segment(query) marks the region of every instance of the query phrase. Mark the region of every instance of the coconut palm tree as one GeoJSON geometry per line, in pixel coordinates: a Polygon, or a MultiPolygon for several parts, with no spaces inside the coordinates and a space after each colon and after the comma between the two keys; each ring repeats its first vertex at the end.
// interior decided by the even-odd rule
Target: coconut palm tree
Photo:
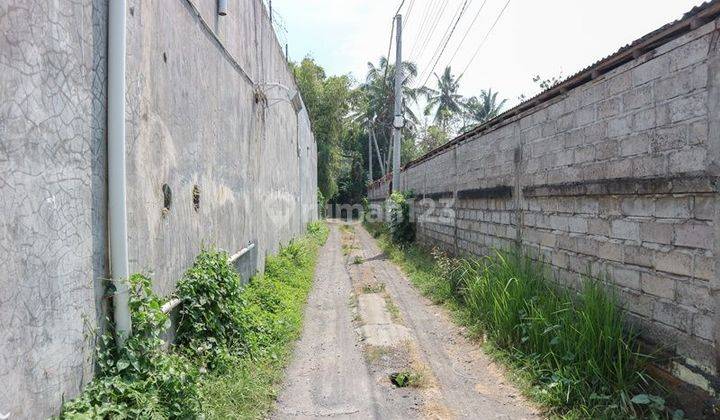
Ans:
{"type": "Polygon", "coordinates": [[[464,103],[464,107],[467,117],[475,124],[481,124],[495,117],[499,114],[507,100],[503,99],[499,103],[497,97],[499,92],[493,92],[491,88],[487,90],[483,90],[477,97],[474,96],[470,98],[464,103]]]}
{"type": "Polygon", "coordinates": [[[425,114],[428,115],[435,109],[434,122],[443,129],[447,130],[452,119],[462,111],[462,96],[457,92],[459,88],[460,77],[456,78],[452,75],[450,66],[447,66],[441,76],[434,74],[437,80],[437,89],[426,88],[427,102],[425,109],[425,114]]]}
{"type": "MultiPolygon", "coordinates": [[[[353,121],[364,127],[371,126],[375,131],[381,152],[387,158],[391,142],[391,134],[394,115],[394,109],[395,65],[389,63],[386,57],[381,57],[377,65],[368,61],[368,71],[365,81],[359,88],[359,95],[355,98],[354,111],[352,117],[353,121]]],[[[417,76],[417,69],[415,64],[411,62],[402,62],[402,70],[403,114],[406,119],[406,125],[404,131],[405,136],[414,136],[419,120],[410,105],[416,103],[418,98],[426,91],[423,87],[417,88],[412,87],[417,76]]]]}

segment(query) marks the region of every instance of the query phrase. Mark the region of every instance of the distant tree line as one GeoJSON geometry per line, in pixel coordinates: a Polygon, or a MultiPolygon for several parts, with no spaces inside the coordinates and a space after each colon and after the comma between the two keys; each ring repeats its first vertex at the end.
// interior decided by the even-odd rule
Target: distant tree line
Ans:
{"type": "MultiPolygon", "coordinates": [[[[365,194],[368,168],[368,141],[376,138],[372,148],[373,180],[382,176],[381,164],[388,172],[391,165],[392,126],[394,115],[394,102],[395,66],[382,56],[377,64],[369,63],[365,80],[358,84],[350,75],[329,76],[314,59],[307,57],[300,62],[292,64],[296,80],[309,114],[318,149],[318,184],[320,200],[347,203],[359,202],[365,194]]],[[[449,66],[440,74],[435,74],[434,86],[416,86],[417,68],[413,62],[402,62],[403,113],[406,120],[401,147],[401,163],[406,163],[443,144],[457,134],[493,118],[501,112],[506,101],[491,89],[483,90],[477,95],[466,97],[459,93],[461,77],[455,76],[449,66]],[[423,104],[422,115],[416,113],[423,104]]]]}

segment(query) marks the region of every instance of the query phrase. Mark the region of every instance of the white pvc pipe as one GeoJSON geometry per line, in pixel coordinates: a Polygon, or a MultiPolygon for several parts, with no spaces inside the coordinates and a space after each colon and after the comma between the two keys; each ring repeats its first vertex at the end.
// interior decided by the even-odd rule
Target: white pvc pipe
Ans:
{"type": "Polygon", "coordinates": [[[110,0],[109,5],[108,42],[108,107],[107,111],[108,195],[108,205],[110,256],[110,266],[113,280],[116,290],[113,300],[115,329],[118,345],[122,346],[132,330],[129,306],[129,291],[128,280],[129,276],[126,207],[125,138],[125,68],[126,46],[126,0],[110,0]]]}
{"type": "Polygon", "coordinates": [[[232,264],[245,254],[251,250],[255,247],[255,243],[251,243],[246,247],[242,249],[230,257],[229,258],[227,263],[232,264]]]}

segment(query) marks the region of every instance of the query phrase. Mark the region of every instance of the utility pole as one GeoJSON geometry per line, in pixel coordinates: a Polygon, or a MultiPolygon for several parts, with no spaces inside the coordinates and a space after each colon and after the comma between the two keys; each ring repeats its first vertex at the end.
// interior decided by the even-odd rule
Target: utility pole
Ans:
{"type": "Polygon", "coordinates": [[[368,126],[368,183],[372,183],[373,181],[373,154],[371,134],[371,129],[369,125],[368,126]]]}
{"type": "Polygon", "coordinates": [[[395,93],[393,132],[393,156],[392,179],[392,191],[397,193],[400,189],[400,168],[401,146],[401,130],[404,125],[404,121],[402,113],[402,58],[401,49],[402,45],[401,20],[401,16],[399,13],[396,17],[396,50],[394,95],[395,93]]]}
{"type": "Polygon", "coordinates": [[[372,125],[371,126],[371,130],[370,132],[375,149],[382,176],[386,175],[385,169],[378,145],[375,133],[375,131],[372,125]]]}
{"type": "Polygon", "coordinates": [[[272,11],[272,0],[269,0],[269,18],[271,24],[273,22],[272,11]]]}

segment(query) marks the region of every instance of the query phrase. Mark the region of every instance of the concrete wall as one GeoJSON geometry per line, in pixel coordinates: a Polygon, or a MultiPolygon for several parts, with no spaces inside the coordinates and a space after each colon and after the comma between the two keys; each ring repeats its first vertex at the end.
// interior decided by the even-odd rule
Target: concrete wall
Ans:
{"type": "MultiPolygon", "coordinates": [[[[128,0],[127,113],[128,216],[131,270],[152,275],[161,294],[172,293],[176,281],[202,248],[214,246],[234,253],[251,241],[259,246],[242,265],[262,269],[265,256],[303,231],[306,223],[316,217],[316,147],[304,109],[297,116],[287,101],[268,106],[255,102],[255,85],[277,82],[294,89],[293,81],[260,0],[230,0],[228,17],[218,17],[214,0],[152,2],[128,0]],[[163,183],[172,189],[172,206],[163,211],[163,183]],[[192,206],[194,186],[201,192],[198,211],[192,206]]],[[[107,265],[106,156],[106,112],[107,0],[51,1],[10,1],[0,2],[0,193],[0,325],[0,414],[11,413],[12,418],[37,418],[57,414],[62,399],[75,397],[93,374],[94,333],[107,312],[102,296],[109,273],[107,265]]],[[[270,104],[288,95],[284,90],[262,88],[270,104]]]]}
{"type": "MultiPolygon", "coordinates": [[[[447,224],[424,216],[441,214],[442,208],[418,202],[418,240],[461,254],[487,255],[493,248],[509,248],[519,243],[534,256],[550,263],[559,283],[578,289],[581,275],[608,276],[628,311],[629,320],[640,327],[644,337],[681,356],[671,367],[677,377],[718,392],[718,280],[719,227],[717,193],[719,134],[720,68],[717,21],[712,21],[660,45],[610,71],[476,135],[408,166],[401,177],[401,189],[414,191],[419,198],[452,199],[455,218],[447,224]]],[[[387,181],[379,181],[370,189],[370,196],[379,199],[387,189],[387,181]]]]}

